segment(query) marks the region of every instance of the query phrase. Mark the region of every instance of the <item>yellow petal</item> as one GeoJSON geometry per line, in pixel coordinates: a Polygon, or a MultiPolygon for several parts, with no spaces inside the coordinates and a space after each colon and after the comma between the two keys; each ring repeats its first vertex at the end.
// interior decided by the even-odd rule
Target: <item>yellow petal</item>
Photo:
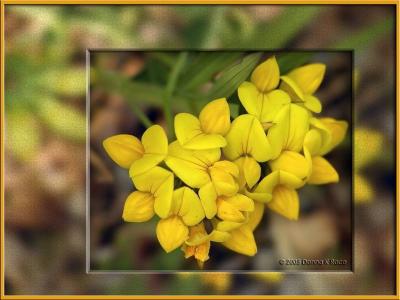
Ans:
{"type": "Polygon", "coordinates": [[[307,148],[312,156],[319,155],[320,151],[322,147],[322,140],[320,132],[316,129],[310,129],[307,133],[304,140],[304,147],[308,147],[307,148]]]}
{"type": "Polygon", "coordinates": [[[265,206],[263,203],[259,202],[255,202],[254,205],[254,209],[250,214],[247,224],[248,227],[253,231],[254,231],[261,221],[264,213],[265,206]]]}
{"type": "Polygon", "coordinates": [[[294,69],[290,73],[286,75],[293,80],[300,88],[304,93],[310,95],[314,94],[319,87],[323,79],[325,73],[326,67],[324,64],[318,63],[310,64],[294,69]]]}
{"type": "Polygon", "coordinates": [[[245,219],[244,215],[243,215],[237,207],[226,201],[222,198],[219,198],[217,202],[217,216],[222,220],[236,222],[243,222],[245,219]]]}
{"type": "Polygon", "coordinates": [[[249,156],[245,156],[237,159],[234,163],[238,166],[239,172],[238,182],[239,184],[239,189],[243,189],[246,184],[251,188],[257,183],[261,175],[261,168],[260,166],[255,159],[249,156]]]}
{"type": "Polygon", "coordinates": [[[216,215],[217,211],[217,203],[216,205],[217,195],[214,186],[211,182],[210,182],[199,189],[199,194],[201,201],[205,214],[208,219],[211,219],[216,215]]]}
{"type": "Polygon", "coordinates": [[[379,157],[384,146],[384,135],[380,132],[373,130],[365,128],[360,127],[355,129],[354,136],[354,166],[356,170],[360,169],[378,157],[379,157]]]}
{"type": "Polygon", "coordinates": [[[304,106],[314,113],[319,113],[322,111],[322,107],[321,103],[317,97],[310,95],[306,95],[305,98],[304,106]]]}
{"type": "Polygon", "coordinates": [[[235,230],[231,231],[231,235],[229,239],[223,243],[224,246],[233,251],[246,255],[250,256],[254,256],[257,252],[257,248],[253,233],[251,229],[245,225],[235,230]]]}
{"type": "Polygon", "coordinates": [[[229,106],[225,98],[220,98],[210,102],[204,107],[200,113],[199,118],[201,126],[202,131],[207,134],[218,134],[223,136],[226,135],[229,130],[230,126],[230,111],[229,106]]]}
{"type": "Polygon", "coordinates": [[[248,197],[242,194],[239,194],[239,193],[235,195],[230,197],[222,197],[223,200],[228,203],[234,206],[241,211],[243,211],[250,212],[254,210],[254,203],[251,198],[248,197]]]}
{"type": "Polygon", "coordinates": [[[204,150],[189,150],[180,146],[179,142],[175,141],[169,145],[169,150],[168,155],[165,161],[167,165],[184,183],[193,188],[199,188],[211,181],[208,171],[208,167],[212,165],[220,159],[221,152],[220,149],[204,150]]]}
{"type": "Polygon", "coordinates": [[[311,184],[321,184],[334,183],[339,181],[339,176],[338,174],[332,165],[324,158],[320,156],[316,156],[312,158],[312,172],[310,178],[308,179],[308,183],[311,184]]]}
{"type": "Polygon", "coordinates": [[[140,141],[135,136],[124,134],[115,135],[108,138],[103,141],[103,146],[108,154],[112,160],[120,166],[128,169],[134,161],[142,157],[144,149],[140,141]]]}
{"type": "Polygon", "coordinates": [[[282,107],[290,102],[290,98],[288,94],[281,90],[275,90],[267,93],[263,93],[258,90],[255,85],[249,82],[244,82],[239,86],[238,91],[238,95],[241,102],[244,107],[248,113],[254,116],[262,122],[271,122],[274,118],[277,113],[282,107]]]}
{"type": "Polygon", "coordinates": [[[148,171],[132,178],[133,182],[135,186],[139,191],[151,193],[154,197],[154,209],[157,215],[163,218],[168,216],[172,207],[172,197],[173,193],[174,177],[172,173],[160,167],[154,167],[148,171]]]}
{"type": "Polygon", "coordinates": [[[154,215],[154,198],[152,194],[144,192],[136,191],[129,195],[125,202],[123,213],[122,217],[125,222],[145,222],[151,219],[154,215]]]}
{"type": "Polygon", "coordinates": [[[304,102],[305,98],[305,96],[303,92],[296,82],[289,77],[287,76],[281,76],[281,83],[279,87],[279,88],[287,93],[290,97],[293,103],[294,102],[304,102]]]}
{"type": "Polygon", "coordinates": [[[294,190],[286,187],[282,185],[278,185],[278,186],[274,188],[272,200],[267,204],[270,209],[274,211],[291,220],[297,220],[299,213],[299,198],[297,192],[294,190]]]}
{"type": "MultiPolygon", "coordinates": [[[[230,233],[228,232],[223,231],[213,230],[210,234],[209,236],[210,240],[214,242],[218,242],[220,243],[224,242],[230,238],[230,233]]],[[[239,222],[238,224],[240,224],[239,222]]]]}
{"type": "Polygon", "coordinates": [[[308,176],[310,171],[310,167],[306,157],[296,152],[290,151],[284,151],[278,158],[274,160],[269,162],[272,171],[284,171],[292,174],[296,176],[300,179],[305,180],[308,176]]]}
{"type": "Polygon", "coordinates": [[[154,126],[149,127],[144,133],[141,140],[142,143],[144,148],[144,152],[148,154],[157,154],[165,157],[167,155],[168,149],[168,140],[164,130],[161,126],[157,125],[152,125],[154,126]]]}
{"type": "Polygon", "coordinates": [[[332,118],[321,118],[320,121],[327,127],[331,134],[331,140],[329,144],[321,153],[321,155],[323,155],[329,152],[343,141],[346,135],[347,130],[348,128],[348,124],[346,121],[336,120],[332,118]]]}
{"type": "Polygon", "coordinates": [[[168,150],[168,141],[164,130],[161,126],[157,125],[153,125],[146,130],[143,135],[141,139],[145,154],[139,159],[133,162],[130,168],[129,172],[131,177],[135,176],[139,174],[147,171],[160,163],[166,157],[168,150]]]}
{"type": "Polygon", "coordinates": [[[273,56],[262,63],[256,67],[251,76],[251,82],[262,92],[266,92],[271,90],[277,87],[279,82],[279,78],[280,74],[278,65],[275,57],[273,56]]]}
{"type": "Polygon", "coordinates": [[[225,137],[228,143],[226,147],[223,148],[223,153],[229,160],[233,161],[241,156],[250,155],[258,162],[264,162],[271,158],[271,147],[260,122],[252,115],[241,115],[232,122],[231,129],[225,137]]]}
{"type": "Polygon", "coordinates": [[[303,147],[304,138],[309,129],[309,124],[310,116],[307,110],[299,106],[294,104],[290,104],[289,132],[287,137],[286,146],[284,146],[284,149],[299,152],[303,147]]]}
{"type": "Polygon", "coordinates": [[[163,249],[168,253],[174,250],[182,245],[188,237],[189,233],[189,229],[183,222],[179,216],[173,216],[168,218],[160,220],[157,225],[156,230],[157,237],[163,249]]]}
{"type": "Polygon", "coordinates": [[[273,121],[273,125],[269,128],[268,132],[267,137],[271,146],[271,159],[274,159],[278,157],[282,150],[286,145],[289,134],[290,118],[290,111],[291,105],[284,105],[279,111],[273,121]]]}
{"type": "Polygon", "coordinates": [[[200,122],[196,117],[190,114],[186,113],[180,113],[175,116],[175,131],[177,138],[179,142],[184,148],[197,150],[210,149],[222,147],[226,146],[226,140],[222,135],[218,134],[208,134],[204,133],[201,127],[200,122]]]}
{"type": "Polygon", "coordinates": [[[320,136],[321,140],[321,145],[319,150],[312,154],[313,156],[320,155],[329,148],[332,143],[332,134],[330,130],[320,119],[316,118],[310,118],[310,124],[313,129],[317,130],[320,136]]]}
{"type": "Polygon", "coordinates": [[[165,155],[157,154],[147,154],[145,153],[141,158],[133,162],[129,170],[129,176],[132,177],[136,176],[147,171],[156,166],[162,161],[163,161],[166,156],[165,155]]]}
{"type": "Polygon", "coordinates": [[[187,187],[183,187],[174,191],[173,198],[173,202],[176,203],[179,207],[176,214],[182,217],[183,222],[188,226],[192,226],[198,224],[205,216],[204,210],[202,206],[201,202],[197,194],[191,189],[187,187]]]}
{"type": "Polygon", "coordinates": [[[239,171],[237,167],[234,163],[227,161],[220,161],[215,163],[212,167],[209,168],[209,172],[217,195],[223,195],[230,196],[236,194],[239,188],[239,187],[235,179],[239,175],[239,171]]]}
{"type": "Polygon", "coordinates": [[[231,221],[221,221],[217,222],[214,222],[214,228],[218,231],[225,232],[229,232],[242,226],[244,224],[240,223],[231,221]]]}

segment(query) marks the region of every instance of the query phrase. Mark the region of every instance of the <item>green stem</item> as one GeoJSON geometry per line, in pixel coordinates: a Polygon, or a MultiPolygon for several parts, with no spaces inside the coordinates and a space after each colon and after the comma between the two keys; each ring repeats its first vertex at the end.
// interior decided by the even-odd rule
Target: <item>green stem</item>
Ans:
{"type": "Polygon", "coordinates": [[[133,112],[136,116],[146,128],[148,128],[153,125],[153,123],[143,111],[135,104],[134,103],[128,102],[133,112]]]}
{"type": "Polygon", "coordinates": [[[178,79],[179,75],[181,72],[186,62],[188,56],[188,52],[183,52],[179,54],[177,62],[171,70],[165,91],[164,107],[164,111],[168,129],[168,134],[171,139],[174,135],[173,124],[173,117],[171,107],[171,101],[178,79]]]}

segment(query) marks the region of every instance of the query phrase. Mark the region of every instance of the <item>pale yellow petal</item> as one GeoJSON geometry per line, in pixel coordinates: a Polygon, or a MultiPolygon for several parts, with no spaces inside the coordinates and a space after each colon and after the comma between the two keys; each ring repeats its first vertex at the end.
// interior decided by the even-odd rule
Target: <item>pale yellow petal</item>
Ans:
{"type": "Polygon", "coordinates": [[[326,66],[320,63],[315,63],[313,64],[309,64],[295,69],[290,72],[287,76],[296,82],[296,83],[304,93],[310,95],[314,94],[319,87],[322,81],[325,74],[326,66]]]}
{"type": "Polygon", "coordinates": [[[286,187],[279,185],[274,188],[272,200],[267,204],[270,209],[274,211],[291,220],[297,220],[299,213],[299,198],[297,192],[294,190],[286,187]]]}
{"type": "Polygon", "coordinates": [[[319,155],[320,151],[322,147],[322,138],[320,132],[316,129],[310,129],[307,133],[304,140],[304,147],[308,147],[307,148],[312,156],[319,155]]]}
{"type": "Polygon", "coordinates": [[[311,175],[308,180],[309,185],[310,184],[320,184],[335,183],[339,181],[339,176],[338,174],[332,165],[324,158],[320,156],[316,156],[312,158],[312,171],[311,175]]]}
{"type": "Polygon", "coordinates": [[[182,245],[189,236],[189,230],[187,226],[183,222],[180,217],[176,216],[172,216],[165,219],[161,219],[158,223],[156,229],[156,234],[159,241],[163,249],[168,253],[174,250],[182,245]]]}
{"type": "Polygon", "coordinates": [[[229,106],[225,98],[220,98],[210,102],[204,107],[200,113],[199,118],[201,126],[202,131],[207,134],[218,134],[223,136],[226,135],[229,130],[230,126],[230,111],[229,106]]]}
{"type": "Polygon", "coordinates": [[[208,183],[211,179],[208,173],[208,167],[212,165],[220,159],[221,152],[220,149],[204,150],[191,150],[185,149],[176,141],[169,145],[169,150],[168,155],[165,161],[168,167],[186,184],[193,188],[199,188],[208,183]]]}
{"type": "Polygon", "coordinates": [[[291,102],[291,100],[288,94],[282,90],[274,90],[266,94],[262,94],[262,102],[259,119],[262,123],[267,122],[273,122],[278,112],[285,106],[291,102]]]}
{"type": "Polygon", "coordinates": [[[262,94],[253,83],[245,81],[239,86],[238,91],[238,96],[243,106],[247,112],[247,113],[257,117],[258,118],[259,118],[261,110],[262,100],[262,94]]]}
{"type": "Polygon", "coordinates": [[[154,198],[152,194],[144,192],[136,191],[129,195],[125,202],[123,213],[122,217],[125,222],[145,222],[151,219],[154,215],[154,198]]]}
{"type": "Polygon", "coordinates": [[[268,59],[256,67],[251,76],[251,82],[262,92],[266,92],[272,90],[278,86],[280,73],[278,64],[274,56],[268,59]]]}
{"type": "Polygon", "coordinates": [[[130,177],[133,177],[145,172],[156,166],[162,161],[163,161],[166,156],[165,155],[157,154],[149,154],[145,153],[142,157],[132,163],[129,172],[130,177]]]}
{"type": "Polygon", "coordinates": [[[120,135],[115,135],[108,138],[103,141],[103,146],[107,153],[113,161],[123,168],[129,168],[134,161],[142,157],[144,150],[143,146],[139,140],[139,139],[132,135],[124,134],[118,134],[120,135]]]}

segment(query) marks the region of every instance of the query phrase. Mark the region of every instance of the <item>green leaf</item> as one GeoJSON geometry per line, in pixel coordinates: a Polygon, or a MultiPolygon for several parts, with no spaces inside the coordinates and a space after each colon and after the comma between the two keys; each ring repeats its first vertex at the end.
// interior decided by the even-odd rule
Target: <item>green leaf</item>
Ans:
{"type": "Polygon", "coordinates": [[[183,73],[182,79],[179,84],[179,86],[182,86],[182,90],[186,91],[195,89],[201,85],[209,81],[219,72],[231,64],[241,56],[241,52],[202,52],[197,56],[184,74],[183,73]]]}
{"type": "MultiPolygon", "coordinates": [[[[101,88],[107,91],[113,92],[122,96],[127,100],[127,102],[137,106],[142,106],[143,103],[160,107],[163,105],[164,87],[160,85],[137,81],[133,81],[126,77],[116,72],[110,71],[106,71],[95,68],[91,72],[91,78],[93,87],[101,88]]],[[[179,111],[187,111],[190,109],[186,99],[177,95],[171,104],[173,108],[179,111]]]]}
{"type": "Polygon", "coordinates": [[[216,80],[214,85],[211,89],[207,94],[205,98],[208,100],[224,97],[228,98],[236,91],[240,84],[248,78],[250,74],[253,70],[261,57],[261,53],[254,53],[249,55],[248,55],[239,63],[231,67],[224,71],[220,77],[216,80]]]}
{"type": "Polygon", "coordinates": [[[336,43],[333,43],[333,47],[337,49],[353,49],[357,52],[367,48],[368,46],[386,33],[394,31],[395,25],[393,18],[385,18],[384,20],[380,21],[368,26],[367,28],[357,33],[351,34],[349,38],[344,39],[336,43]]]}

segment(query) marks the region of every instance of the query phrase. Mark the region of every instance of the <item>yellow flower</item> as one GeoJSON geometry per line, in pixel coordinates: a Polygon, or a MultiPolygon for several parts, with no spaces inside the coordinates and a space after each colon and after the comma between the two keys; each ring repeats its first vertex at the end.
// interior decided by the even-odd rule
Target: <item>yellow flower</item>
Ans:
{"type": "MultiPolygon", "coordinates": [[[[257,246],[254,237],[253,232],[260,222],[262,218],[264,210],[264,205],[260,203],[255,203],[254,210],[249,214],[249,218],[248,222],[244,224],[239,227],[233,228],[233,230],[227,230],[229,233],[228,238],[224,241],[222,243],[226,248],[244,255],[250,256],[254,256],[257,252],[257,246]]],[[[223,232],[223,226],[220,226],[219,230],[223,232]]],[[[230,229],[228,225],[226,229],[230,229]]]]}
{"type": "Polygon", "coordinates": [[[230,128],[230,113],[229,106],[225,98],[221,98],[210,102],[204,107],[200,113],[199,118],[187,113],[180,113],[175,116],[175,131],[177,139],[182,147],[189,149],[199,150],[202,149],[212,149],[226,146],[226,141],[224,137],[230,128]]]}
{"type": "Polygon", "coordinates": [[[223,148],[223,153],[230,161],[234,161],[239,168],[239,182],[242,188],[245,181],[250,188],[260,179],[261,169],[258,162],[264,162],[270,159],[271,155],[271,146],[261,124],[257,118],[248,114],[238,116],[233,122],[230,129],[226,137],[228,143],[226,147],[223,148]]]}
{"type": "Polygon", "coordinates": [[[239,175],[239,171],[234,163],[227,161],[219,161],[221,153],[219,148],[204,150],[191,150],[183,148],[177,141],[170,143],[168,155],[165,161],[167,165],[184,183],[193,188],[199,188],[199,195],[203,205],[207,218],[212,219],[217,212],[216,200],[218,195],[232,196],[236,194],[239,188],[236,179],[239,175]]]}
{"type": "Polygon", "coordinates": [[[320,119],[312,118],[310,122],[312,126],[310,130],[306,135],[304,142],[304,149],[309,152],[312,157],[312,172],[308,180],[308,184],[324,184],[338,182],[340,177],[334,168],[322,155],[326,154],[343,141],[348,127],[347,122],[343,121],[339,121],[331,118],[324,118],[320,119]]]}
{"type": "Polygon", "coordinates": [[[185,258],[189,258],[193,256],[197,261],[200,267],[202,268],[204,264],[209,258],[210,243],[210,239],[208,239],[208,235],[206,231],[203,223],[202,222],[197,225],[190,227],[190,231],[189,240],[201,240],[202,242],[196,245],[190,245],[184,244],[182,247],[183,252],[184,250],[185,258]]]}
{"type": "Polygon", "coordinates": [[[290,102],[290,98],[288,94],[281,90],[276,90],[279,83],[280,73],[278,64],[274,56],[273,56],[255,68],[251,76],[251,82],[244,81],[238,88],[238,96],[242,104],[248,113],[255,116],[265,127],[266,123],[272,122],[276,115],[282,107],[290,102]]]}
{"type": "Polygon", "coordinates": [[[281,77],[282,82],[281,83],[280,88],[285,91],[289,94],[293,102],[304,105],[308,109],[313,112],[317,113],[321,112],[322,108],[321,104],[318,98],[313,95],[319,87],[323,79],[325,73],[326,65],[319,63],[315,63],[313,64],[309,64],[295,69],[290,72],[286,75],[281,77]]]}
{"type": "Polygon", "coordinates": [[[131,177],[135,176],[141,173],[145,172],[159,164],[166,157],[168,149],[168,140],[162,127],[158,125],[153,125],[146,130],[143,135],[141,141],[136,137],[131,135],[123,134],[112,136],[103,141],[103,146],[110,157],[120,166],[131,170],[129,172],[131,177]]]}
{"type": "Polygon", "coordinates": [[[262,179],[253,192],[248,192],[247,195],[257,201],[265,202],[270,209],[278,213],[291,220],[297,220],[299,213],[299,198],[296,190],[305,184],[299,177],[291,173],[284,171],[274,171],[262,179]]]}
{"type": "Polygon", "coordinates": [[[189,231],[189,226],[194,226],[203,220],[205,216],[204,211],[198,196],[193,190],[187,187],[183,187],[174,191],[173,194],[170,217],[160,220],[157,225],[156,231],[157,237],[161,245],[166,252],[170,252],[181,246],[188,237],[189,231]]]}
{"type": "Polygon", "coordinates": [[[128,222],[143,222],[151,219],[155,212],[159,217],[164,218],[168,216],[171,210],[173,190],[174,181],[174,177],[172,173],[158,166],[132,178],[132,180],[137,190],[128,197],[125,203],[123,214],[123,219],[128,222]]]}
{"type": "Polygon", "coordinates": [[[293,151],[283,151],[279,157],[275,160],[269,161],[269,165],[272,171],[283,171],[291,174],[295,176],[299,179],[304,183],[307,181],[311,174],[312,170],[312,164],[311,157],[309,153],[306,148],[304,155],[293,151]]]}
{"type": "Polygon", "coordinates": [[[310,115],[306,109],[294,104],[284,105],[277,115],[268,131],[267,136],[271,146],[271,159],[275,159],[280,155],[282,151],[287,150],[296,152],[300,152],[303,148],[303,144],[305,136],[309,129],[310,115]]]}

